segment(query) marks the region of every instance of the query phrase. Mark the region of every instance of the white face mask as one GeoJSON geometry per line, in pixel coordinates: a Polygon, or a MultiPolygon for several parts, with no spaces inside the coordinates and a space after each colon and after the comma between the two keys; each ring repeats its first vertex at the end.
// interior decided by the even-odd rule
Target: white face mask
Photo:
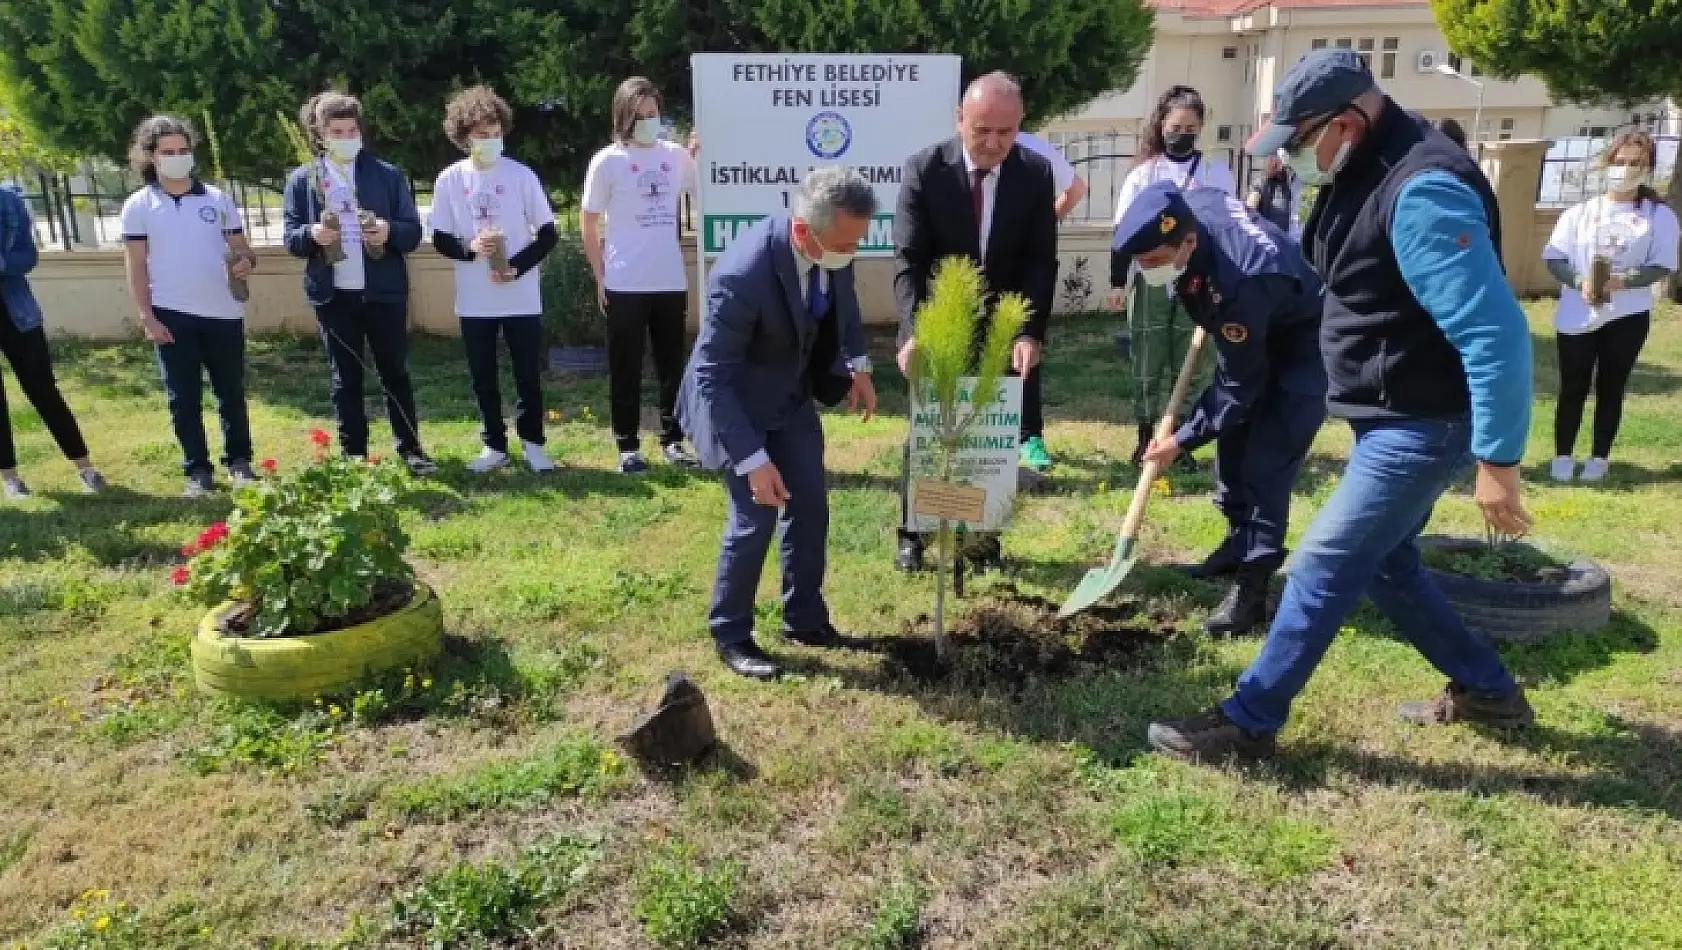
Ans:
{"type": "Polygon", "coordinates": [[[341,163],[348,163],[355,160],[362,148],[362,140],[359,136],[355,138],[342,138],[325,140],[327,147],[331,155],[341,163]]]}
{"type": "Polygon", "coordinates": [[[1144,281],[1151,287],[1165,287],[1176,281],[1184,273],[1185,268],[1171,262],[1166,264],[1141,270],[1141,275],[1144,281]]]}
{"type": "Polygon", "coordinates": [[[636,144],[645,146],[654,144],[658,140],[663,129],[662,120],[658,117],[640,118],[634,123],[632,133],[632,141],[636,144]]]}
{"type": "Polygon", "coordinates": [[[471,156],[476,163],[485,166],[493,164],[501,157],[503,150],[503,140],[500,136],[492,138],[477,138],[471,140],[471,156]]]}
{"type": "Polygon", "coordinates": [[[164,155],[156,156],[156,167],[159,177],[170,180],[183,180],[190,176],[195,166],[195,157],[191,154],[184,155],[164,155]]]}
{"type": "Polygon", "coordinates": [[[1615,193],[1630,193],[1649,183],[1651,178],[1651,170],[1643,167],[1614,165],[1606,168],[1606,182],[1608,190],[1615,193]]]}
{"type": "Polygon", "coordinates": [[[1352,142],[1346,141],[1340,144],[1329,169],[1322,171],[1318,165],[1318,146],[1331,126],[1329,122],[1319,133],[1312,144],[1305,144],[1293,153],[1281,148],[1278,154],[1300,181],[1307,185],[1319,185],[1335,177],[1345,164],[1352,149],[1352,142]]]}
{"type": "Polygon", "coordinates": [[[827,271],[835,271],[847,268],[853,261],[855,254],[829,251],[816,236],[815,233],[809,232],[812,240],[819,248],[822,253],[815,262],[818,266],[827,271]]]}

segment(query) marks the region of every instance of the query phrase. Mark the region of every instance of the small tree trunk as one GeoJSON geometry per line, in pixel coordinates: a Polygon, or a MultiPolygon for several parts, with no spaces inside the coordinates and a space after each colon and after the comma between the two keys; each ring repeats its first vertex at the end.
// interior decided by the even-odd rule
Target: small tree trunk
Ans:
{"type": "Polygon", "coordinates": [[[951,533],[946,519],[941,518],[937,535],[937,597],[935,611],[935,644],[937,659],[944,664],[950,652],[950,645],[945,633],[944,616],[946,587],[945,582],[945,575],[950,563],[950,539],[951,533]]]}

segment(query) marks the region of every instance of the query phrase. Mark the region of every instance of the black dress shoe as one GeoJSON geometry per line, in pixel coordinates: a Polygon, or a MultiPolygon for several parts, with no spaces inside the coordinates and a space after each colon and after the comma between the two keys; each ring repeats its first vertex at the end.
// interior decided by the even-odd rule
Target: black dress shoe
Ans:
{"type": "Polygon", "coordinates": [[[798,631],[785,628],[782,632],[783,639],[791,642],[811,647],[824,648],[837,648],[843,643],[843,638],[839,631],[831,624],[826,623],[820,630],[798,631]]]}
{"type": "Polygon", "coordinates": [[[753,641],[749,640],[741,643],[717,645],[717,651],[720,658],[728,668],[738,675],[757,680],[775,680],[783,674],[780,666],[753,641]]]}
{"type": "Polygon", "coordinates": [[[924,543],[921,536],[913,533],[901,532],[895,565],[898,570],[910,573],[924,571],[924,543]]]}

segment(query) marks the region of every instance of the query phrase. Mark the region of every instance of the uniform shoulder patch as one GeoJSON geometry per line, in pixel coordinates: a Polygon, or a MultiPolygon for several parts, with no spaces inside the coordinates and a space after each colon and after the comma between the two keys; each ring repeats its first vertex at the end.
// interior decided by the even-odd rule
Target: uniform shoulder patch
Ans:
{"type": "Polygon", "coordinates": [[[1245,342],[1249,335],[1248,327],[1240,323],[1230,322],[1221,326],[1220,331],[1223,338],[1232,343],[1236,344],[1245,342]]]}

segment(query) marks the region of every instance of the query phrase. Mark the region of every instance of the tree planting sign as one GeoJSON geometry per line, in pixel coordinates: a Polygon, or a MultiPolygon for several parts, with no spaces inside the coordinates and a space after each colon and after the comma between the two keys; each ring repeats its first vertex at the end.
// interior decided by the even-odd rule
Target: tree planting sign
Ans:
{"type": "Polygon", "coordinates": [[[864,256],[892,254],[892,217],[906,159],[921,148],[952,136],[960,93],[960,57],[949,55],[802,54],[697,54],[692,57],[696,126],[701,138],[699,209],[700,244],[707,256],[717,256],[738,232],[766,215],[789,208],[804,174],[818,165],[843,164],[854,168],[875,186],[880,209],[858,251],[864,256]]]}
{"type": "MultiPolygon", "coordinates": [[[[990,399],[977,407],[974,377],[964,377],[958,384],[958,410],[961,418],[977,413],[956,452],[950,480],[986,490],[985,520],[981,523],[966,525],[971,530],[1000,531],[1007,522],[1013,506],[1017,488],[1022,379],[1013,377],[999,378],[990,399]]],[[[931,393],[913,392],[909,471],[913,487],[912,512],[916,511],[915,485],[919,478],[939,478],[938,404],[931,393]]],[[[914,530],[931,533],[939,528],[939,517],[916,513],[914,530]]]]}

